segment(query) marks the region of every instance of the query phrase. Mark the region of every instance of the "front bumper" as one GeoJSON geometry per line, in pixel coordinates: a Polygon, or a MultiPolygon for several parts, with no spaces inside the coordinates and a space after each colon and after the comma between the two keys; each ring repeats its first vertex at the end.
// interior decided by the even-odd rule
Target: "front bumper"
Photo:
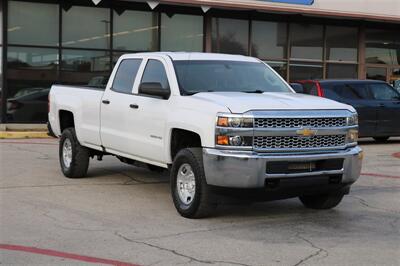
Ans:
{"type": "Polygon", "coordinates": [[[360,147],[356,146],[345,150],[308,154],[301,153],[295,154],[286,154],[260,153],[248,151],[238,151],[203,148],[203,160],[205,173],[207,184],[220,187],[241,188],[261,188],[265,186],[267,180],[283,179],[287,181],[291,178],[296,179],[309,177],[334,176],[341,176],[340,182],[343,184],[350,184],[355,182],[358,178],[360,174],[362,161],[362,151],[360,147]],[[299,162],[303,162],[321,160],[327,159],[344,159],[343,165],[342,169],[335,170],[315,171],[298,173],[282,174],[266,174],[266,166],[268,162],[276,161],[299,162]]]}

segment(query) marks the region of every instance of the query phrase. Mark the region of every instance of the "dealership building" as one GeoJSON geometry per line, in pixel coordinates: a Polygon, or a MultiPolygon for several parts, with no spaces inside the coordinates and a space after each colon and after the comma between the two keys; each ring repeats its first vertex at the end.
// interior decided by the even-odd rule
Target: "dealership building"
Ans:
{"type": "Polygon", "coordinates": [[[1,25],[0,48],[1,79],[0,96],[0,113],[1,123],[44,123],[47,119],[47,95],[52,84],[98,85],[106,82],[114,64],[121,54],[148,51],[181,51],[214,52],[255,56],[266,62],[288,81],[310,79],[341,78],[376,79],[383,80],[398,86],[400,77],[400,0],[202,0],[127,1],[99,0],[40,0],[34,1],[2,0],[0,8],[1,25]]]}

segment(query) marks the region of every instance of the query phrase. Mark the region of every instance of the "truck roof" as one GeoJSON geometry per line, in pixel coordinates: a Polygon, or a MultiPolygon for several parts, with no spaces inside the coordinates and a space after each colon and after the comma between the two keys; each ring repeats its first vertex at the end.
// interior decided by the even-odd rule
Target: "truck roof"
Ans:
{"type": "Polygon", "coordinates": [[[125,56],[129,57],[129,55],[161,55],[170,57],[173,61],[186,60],[223,60],[236,61],[255,62],[259,62],[259,60],[253,57],[246,56],[240,55],[222,54],[218,53],[213,53],[191,52],[143,52],[145,53],[126,54],[125,56]]]}

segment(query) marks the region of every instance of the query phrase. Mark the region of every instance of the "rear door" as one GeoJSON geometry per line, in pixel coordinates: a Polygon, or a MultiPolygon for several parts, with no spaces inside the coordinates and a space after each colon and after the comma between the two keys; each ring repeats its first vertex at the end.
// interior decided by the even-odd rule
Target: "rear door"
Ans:
{"type": "Polygon", "coordinates": [[[367,87],[366,83],[337,83],[328,85],[323,84],[324,94],[325,92],[325,97],[353,106],[357,111],[359,118],[359,128],[360,136],[370,136],[374,135],[377,125],[377,116],[378,104],[372,97],[367,87]]]}
{"type": "Polygon", "coordinates": [[[131,116],[137,115],[132,112],[130,105],[135,97],[132,93],[135,82],[137,79],[137,75],[143,61],[141,58],[128,58],[122,60],[117,67],[117,70],[111,87],[106,89],[101,102],[101,135],[102,145],[107,149],[115,153],[124,154],[132,154],[132,151],[136,150],[137,129],[141,126],[138,124],[131,125],[131,116]]]}
{"type": "Polygon", "coordinates": [[[372,95],[378,106],[378,110],[377,133],[382,136],[387,136],[400,135],[400,93],[399,93],[386,83],[372,83],[368,85],[372,95]]]}

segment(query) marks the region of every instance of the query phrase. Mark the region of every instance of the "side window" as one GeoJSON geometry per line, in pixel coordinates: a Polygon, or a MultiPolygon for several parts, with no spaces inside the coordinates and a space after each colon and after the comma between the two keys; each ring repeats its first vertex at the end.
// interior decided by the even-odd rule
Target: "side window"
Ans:
{"type": "Polygon", "coordinates": [[[142,59],[124,59],[120,64],[116,73],[113,83],[112,90],[118,92],[131,94],[134,82],[139,68],[142,61],[142,59]]]}
{"type": "Polygon", "coordinates": [[[169,84],[166,72],[164,66],[160,61],[156,60],[150,59],[147,64],[142,77],[141,84],[146,83],[157,83],[161,84],[161,87],[166,90],[169,90],[169,84]]]}
{"type": "Polygon", "coordinates": [[[391,87],[389,85],[385,84],[375,83],[377,84],[370,84],[369,87],[373,96],[374,99],[379,100],[399,100],[400,98],[400,94],[391,87]]]}
{"type": "Polygon", "coordinates": [[[365,84],[340,84],[342,85],[337,85],[332,88],[332,90],[342,98],[344,99],[357,100],[366,99],[370,98],[368,92],[368,90],[365,84]]]}

